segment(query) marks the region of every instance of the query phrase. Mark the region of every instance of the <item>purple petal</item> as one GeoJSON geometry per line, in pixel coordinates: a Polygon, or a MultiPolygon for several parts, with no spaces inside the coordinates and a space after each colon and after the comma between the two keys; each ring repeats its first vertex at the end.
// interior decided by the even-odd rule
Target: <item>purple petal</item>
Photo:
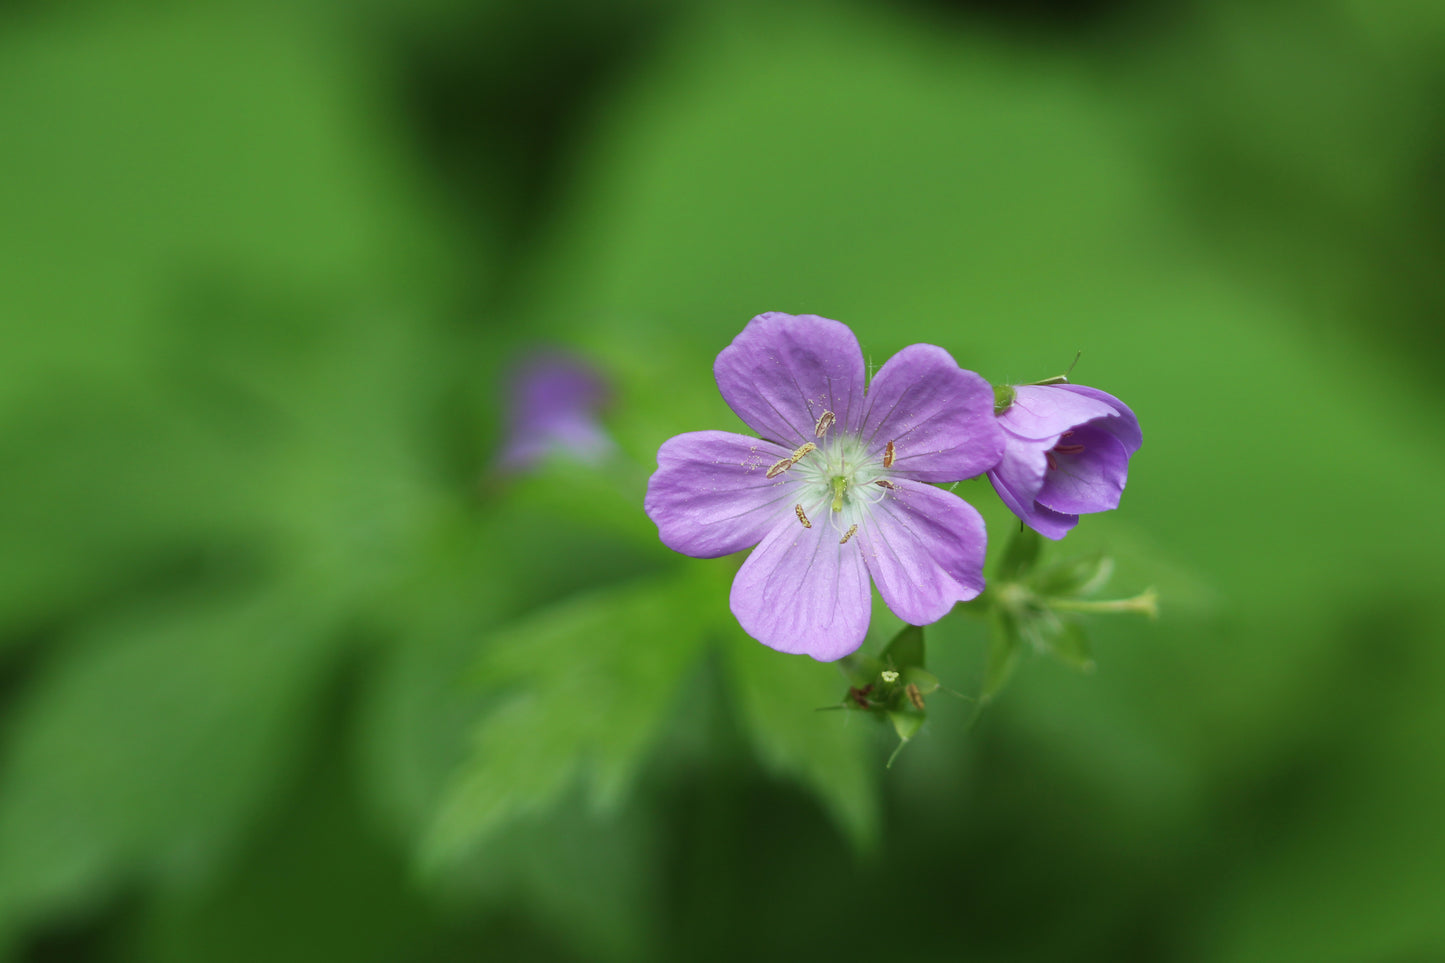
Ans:
{"type": "Polygon", "coordinates": [[[678,435],[664,443],[658,453],[658,469],[650,478],[644,505],[646,513],[657,524],[662,542],[674,551],[700,558],[713,558],[737,552],[757,544],[781,519],[793,519],[793,489],[797,481],[795,473],[768,480],[766,473],[769,467],[790,454],[789,450],[771,443],[724,431],[703,431],[678,435]]]}
{"type": "Polygon", "coordinates": [[[1014,513],[1020,515],[1029,510],[1043,485],[1047,462],[1045,454],[1048,442],[1035,442],[1013,438],[1009,436],[1005,451],[996,467],[988,473],[996,491],[1014,513]]]}
{"type": "Polygon", "coordinates": [[[1022,385],[1015,387],[1015,402],[997,419],[1004,429],[1017,437],[1034,440],[1053,439],[1067,430],[1097,418],[1113,418],[1116,414],[1116,409],[1103,400],[1088,395],[1060,389],[1073,386],[1044,386],[1022,385]]]}
{"type": "Polygon", "coordinates": [[[1027,517],[1019,516],[1027,525],[1042,535],[1056,541],[1061,539],[1079,523],[1079,516],[1057,512],[1036,503],[1027,517]]]}
{"type": "Polygon", "coordinates": [[[864,641],[871,614],[869,579],[857,539],[840,545],[840,535],[821,517],[806,529],[791,517],[774,528],[742,565],[732,585],[730,607],[747,634],[780,652],[806,654],[821,662],[833,661],[855,651],[864,641]]]}
{"type": "Polygon", "coordinates": [[[934,345],[919,344],[906,347],[887,361],[874,377],[867,396],[867,409],[860,434],[872,452],[879,452],[891,441],[895,444],[894,472],[924,482],[952,482],[978,475],[995,466],[1003,450],[1004,438],[993,412],[994,398],[993,388],[978,374],[961,369],[947,351],[934,345]]]}
{"type": "Polygon", "coordinates": [[[1006,451],[998,466],[988,474],[995,490],[1008,508],[1032,529],[1053,540],[1060,540],[1077,524],[1078,518],[1050,510],[1038,504],[1035,500],[1044,483],[1046,469],[1045,446],[1048,442],[1030,442],[1011,438],[1006,451]]]}
{"type": "Polygon", "coordinates": [[[1117,437],[1102,428],[1104,422],[1092,422],[1071,431],[1065,441],[1069,447],[1083,447],[1083,452],[1069,453],[1056,449],[1051,454],[1056,466],[1045,471],[1042,487],[1034,497],[1040,505],[1053,511],[1074,515],[1117,509],[1126,481],[1129,455],[1117,437]]]}
{"type": "Polygon", "coordinates": [[[756,316],[716,359],[714,370],[717,383],[725,401],[745,423],[763,437],[783,444],[792,449],[815,438],[815,426],[824,411],[833,411],[838,427],[852,431],[862,416],[865,378],[863,356],[856,338],[846,324],[812,315],[795,316],[774,312],[756,316]]]}
{"type": "Polygon", "coordinates": [[[1114,396],[1093,387],[1071,384],[1058,386],[1063,390],[1105,403],[1115,410],[1117,417],[1103,419],[1097,422],[1097,426],[1106,430],[1118,438],[1125,450],[1126,454],[1130,456],[1142,446],[1142,435],[1138,420],[1130,408],[1114,396]]]}
{"type": "Polygon", "coordinates": [[[867,566],[887,606],[901,619],[916,626],[932,623],[946,615],[955,603],[975,598],[984,588],[983,568],[987,536],[982,518],[974,508],[956,495],[927,485],[897,480],[894,487],[881,502],[871,507],[859,534],[867,566]]]}

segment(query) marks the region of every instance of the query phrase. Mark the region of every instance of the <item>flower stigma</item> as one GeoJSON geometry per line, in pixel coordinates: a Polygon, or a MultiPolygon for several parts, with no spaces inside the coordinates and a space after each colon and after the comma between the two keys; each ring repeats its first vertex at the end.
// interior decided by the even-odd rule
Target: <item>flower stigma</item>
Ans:
{"type": "MultiPolygon", "coordinates": [[[[851,524],[855,516],[849,509],[861,503],[875,504],[897,488],[883,476],[890,474],[877,454],[870,456],[864,444],[857,437],[836,435],[819,446],[808,443],[799,448],[792,456],[779,462],[770,478],[795,467],[801,482],[800,500],[797,513],[801,522],[807,511],[820,511],[826,504],[834,529],[842,532],[851,524]]],[[[844,543],[857,531],[854,524],[844,543]]]]}

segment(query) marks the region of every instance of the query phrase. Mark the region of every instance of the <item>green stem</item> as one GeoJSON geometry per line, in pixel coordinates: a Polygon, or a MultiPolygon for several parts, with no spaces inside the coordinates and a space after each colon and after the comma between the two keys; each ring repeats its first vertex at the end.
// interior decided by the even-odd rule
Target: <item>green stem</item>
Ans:
{"type": "Polygon", "coordinates": [[[1056,611],[1088,613],[1101,613],[1134,612],[1147,615],[1151,618],[1158,618],[1158,594],[1151,587],[1139,595],[1128,599],[1106,600],[1089,600],[1058,598],[1047,598],[1039,600],[1046,606],[1056,611]]]}

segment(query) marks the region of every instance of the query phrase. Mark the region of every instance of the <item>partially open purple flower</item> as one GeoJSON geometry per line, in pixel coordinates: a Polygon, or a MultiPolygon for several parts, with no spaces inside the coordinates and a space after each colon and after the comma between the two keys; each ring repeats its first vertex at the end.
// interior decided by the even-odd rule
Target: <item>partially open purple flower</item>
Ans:
{"type": "Polygon", "coordinates": [[[558,353],[536,355],[521,365],[512,378],[507,401],[508,426],[507,439],[497,459],[497,467],[505,472],[529,471],[550,455],[563,454],[585,463],[595,463],[613,450],[614,444],[599,423],[598,414],[608,395],[607,385],[597,370],[582,360],[558,353]]]}
{"type": "Polygon", "coordinates": [[[871,609],[870,575],[890,610],[911,624],[929,624],[982,591],[986,532],[979,514],[959,497],[928,484],[969,478],[990,469],[1000,458],[1004,438],[993,414],[993,389],[978,375],[961,369],[943,348],[919,344],[903,349],[880,368],[865,393],[865,362],[854,334],[842,323],[810,315],[758,315],[717,359],[714,374],[725,401],[761,438],[714,430],[682,434],[663,443],[644,504],[665,545],[687,555],[710,559],[758,545],[736,574],[730,598],[732,610],[747,633],[772,648],[829,662],[857,650],[866,635],[871,609]]]}
{"type": "Polygon", "coordinates": [[[1143,444],[1139,423],[1132,411],[1115,397],[1097,389],[1073,384],[1014,386],[1012,403],[997,417],[1008,441],[1002,460],[988,474],[1000,497],[1024,523],[1049,539],[1060,539],[1077,524],[1080,514],[1116,509],[1126,483],[1128,460],[1143,444]]]}

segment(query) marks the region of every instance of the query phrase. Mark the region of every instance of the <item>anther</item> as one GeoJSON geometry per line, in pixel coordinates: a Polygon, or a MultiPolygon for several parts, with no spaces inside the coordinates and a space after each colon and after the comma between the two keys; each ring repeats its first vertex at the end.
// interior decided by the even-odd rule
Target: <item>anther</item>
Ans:
{"type": "Polygon", "coordinates": [[[794,451],[791,456],[779,461],[770,467],[766,473],[766,478],[771,479],[776,477],[789,469],[809,453],[816,450],[817,446],[811,442],[807,442],[794,451]]]}
{"type": "Polygon", "coordinates": [[[851,525],[840,541],[839,545],[846,544],[857,531],[859,525],[855,524],[851,525]]]}
{"type": "Polygon", "coordinates": [[[885,447],[882,462],[883,468],[890,468],[894,462],[896,449],[894,441],[888,441],[885,447]]]}
{"type": "Polygon", "coordinates": [[[1048,470],[1056,470],[1058,467],[1057,463],[1051,451],[1046,451],[1045,454],[1048,470]]]}
{"type": "Polygon", "coordinates": [[[797,504],[795,507],[795,512],[798,519],[804,528],[810,529],[813,526],[807,517],[801,504],[797,504]]]}
{"type": "Polygon", "coordinates": [[[885,479],[880,479],[875,481],[875,484],[886,489],[896,490],[896,485],[885,479]]]}
{"type": "Polygon", "coordinates": [[[905,692],[909,700],[915,707],[921,711],[925,709],[925,704],[918,686],[910,682],[905,688],[905,692]]]}
{"type": "Polygon", "coordinates": [[[832,427],[835,421],[835,414],[830,410],[825,410],[817,421],[815,428],[815,437],[821,439],[830,427],[832,427]]]}
{"type": "MultiPolygon", "coordinates": [[[[1078,454],[1083,452],[1086,448],[1081,444],[1073,443],[1068,445],[1060,444],[1056,444],[1052,450],[1064,454],[1078,454]]],[[[1076,432],[1071,429],[1063,433],[1060,437],[1060,442],[1068,438],[1076,432]]]]}

